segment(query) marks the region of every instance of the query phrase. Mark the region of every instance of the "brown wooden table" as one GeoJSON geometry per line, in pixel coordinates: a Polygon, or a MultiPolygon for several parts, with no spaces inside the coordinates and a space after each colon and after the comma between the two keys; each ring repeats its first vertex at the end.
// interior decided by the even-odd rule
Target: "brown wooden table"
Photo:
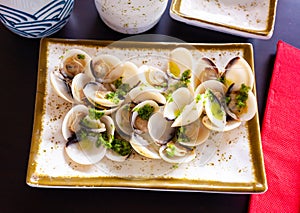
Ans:
{"type": "MultiPolygon", "coordinates": [[[[76,189],[57,189],[31,188],[25,184],[27,165],[30,149],[36,88],[37,70],[39,51],[39,40],[22,38],[8,31],[4,26],[0,24],[0,60],[1,88],[0,92],[1,102],[1,132],[0,151],[1,173],[0,178],[1,182],[1,192],[0,212],[80,212],[166,212],[248,212],[249,195],[188,192],[170,192],[137,190],[101,189],[94,190],[76,189]]],[[[279,0],[274,35],[270,40],[249,39],[230,35],[191,26],[176,21],[170,18],[168,8],[158,25],[145,33],[150,34],[161,34],[175,37],[187,42],[216,43],[249,42],[254,45],[256,81],[260,121],[263,117],[268,88],[272,72],[277,41],[280,39],[300,48],[300,1],[292,0],[279,0]]],[[[93,0],[76,0],[75,7],[69,22],[63,29],[50,37],[57,38],[110,40],[118,40],[129,36],[112,31],[99,19],[93,0]]]]}

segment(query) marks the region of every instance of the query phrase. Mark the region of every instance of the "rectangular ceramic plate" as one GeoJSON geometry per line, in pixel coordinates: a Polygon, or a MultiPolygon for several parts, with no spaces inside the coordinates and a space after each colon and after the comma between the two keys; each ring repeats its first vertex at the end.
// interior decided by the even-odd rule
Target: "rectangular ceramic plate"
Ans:
{"type": "Polygon", "coordinates": [[[124,162],[120,163],[111,161],[105,158],[93,165],[89,166],[78,165],[67,158],[64,149],[66,143],[61,134],[61,125],[65,114],[72,106],[57,95],[52,88],[49,78],[49,73],[57,67],[61,57],[66,50],[76,48],[86,51],[92,57],[99,53],[113,54],[123,60],[130,60],[138,65],[149,64],[166,69],[166,61],[164,62],[171,50],[180,46],[188,48],[192,53],[195,60],[205,56],[213,59],[220,68],[224,67],[230,58],[237,56],[241,56],[245,58],[253,69],[254,64],[252,44],[198,44],[154,42],[117,42],[117,44],[107,41],[75,40],[49,39],[42,39],[40,47],[40,54],[36,98],[35,113],[30,155],[27,176],[27,184],[36,187],[67,187],[76,188],[80,187],[101,188],[118,188],[193,191],[227,192],[238,193],[256,193],[263,192],[267,189],[263,160],[258,118],[258,114],[250,121],[245,123],[235,130],[225,133],[212,132],[208,140],[196,149],[197,157],[191,163],[174,165],[158,160],[145,159],[134,153],[124,162]],[[149,57],[154,55],[160,57],[149,57]]]}
{"type": "Polygon", "coordinates": [[[189,24],[201,27],[232,34],[251,38],[270,39],[273,33],[276,12],[277,0],[240,0],[236,1],[230,0],[173,0],[170,9],[170,16],[176,20],[189,24]]]}

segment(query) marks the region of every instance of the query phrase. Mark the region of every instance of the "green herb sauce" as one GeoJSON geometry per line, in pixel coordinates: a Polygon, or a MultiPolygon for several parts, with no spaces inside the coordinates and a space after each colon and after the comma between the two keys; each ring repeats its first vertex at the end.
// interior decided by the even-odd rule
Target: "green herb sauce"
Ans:
{"type": "Polygon", "coordinates": [[[104,114],[105,113],[101,111],[94,108],[90,108],[89,111],[89,117],[92,119],[100,119],[104,114]]]}
{"type": "Polygon", "coordinates": [[[250,89],[250,87],[249,87],[244,84],[242,84],[240,89],[236,97],[237,105],[240,108],[246,107],[246,102],[248,98],[248,93],[250,89]]]}
{"type": "Polygon", "coordinates": [[[149,120],[150,117],[154,111],[154,107],[149,104],[146,104],[142,107],[137,109],[138,114],[140,117],[141,118],[144,120],[149,120]]]}
{"type": "Polygon", "coordinates": [[[77,54],[77,58],[80,59],[84,60],[85,59],[85,55],[81,54],[77,54]]]}
{"type": "Polygon", "coordinates": [[[113,103],[117,104],[121,101],[120,100],[117,93],[115,92],[111,92],[109,93],[104,97],[109,100],[113,103]]]}
{"type": "Polygon", "coordinates": [[[186,127],[182,126],[178,128],[177,131],[177,140],[180,142],[189,142],[190,140],[188,136],[186,134],[186,127]]]}
{"type": "Polygon", "coordinates": [[[175,145],[172,143],[168,143],[167,146],[166,151],[168,156],[173,157],[174,157],[176,149],[175,145]]]}
{"type": "Polygon", "coordinates": [[[131,151],[132,150],[131,146],[129,142],[123,139],[117,138],[115,138],[112,142],[112,144],[111,142],[112,148],[110,148],[122,156],[124,156],[128,155],[131,151]]]}

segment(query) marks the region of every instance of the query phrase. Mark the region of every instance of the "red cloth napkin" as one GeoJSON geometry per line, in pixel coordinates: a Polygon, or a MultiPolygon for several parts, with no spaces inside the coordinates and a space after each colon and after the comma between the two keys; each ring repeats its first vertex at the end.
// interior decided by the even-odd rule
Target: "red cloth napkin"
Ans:
{"type": "Polygon", "coordinates": [[[296,213],[300,212],[300,50],[280,40],[277,45],[277,53],[274,68],[270,85],[261,134],[268,187],[268,191],[263,194],[253,194],[250,198],[249,213],[273,212],[296,213]]]}

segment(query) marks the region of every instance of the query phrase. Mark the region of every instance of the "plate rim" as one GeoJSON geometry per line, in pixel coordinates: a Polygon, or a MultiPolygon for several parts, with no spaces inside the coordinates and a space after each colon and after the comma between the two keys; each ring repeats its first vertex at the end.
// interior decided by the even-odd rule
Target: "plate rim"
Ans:
{"type": "Polygon", "coordinates": [[[183,0],[172,0],[171,5],[169,10],[170,16],[174,19],[178,21],[184,22],[188,24],[194,25],[206,28],[213,30],[217,30],[222,32],[229,33],[242,36],[245,37],[249,37],[263,39],[269,39],[272,37],[274,29],[275,24],[277,4],[278,0],[269,0],[270,4],[268,13],[268,17],[267,24],[265,30],[261,31],[262,30],[252,30],[248,28],[244,28],[235,26],[228,24],[224,24],[219,22],[215,22],[204,19],[202,19],[187,15],[180,12],[180,6],[183,0]]]}
{"type": "MultiPolygon", "coordinates": [[[[215,181],[205,181],[169,178],[147,179],[130,179],[111,177],[61,177],[57,178],[40,175],[38,176],[35,175],[36,162],[35,160],[41,140],[40,135],[43,129],[42,124],[42,118],[45,111],[45,101],[46,97],[45,92],[46,88],[47,66],[47,60],[48,48],[50,43],[60,43],[73,45],[77,45],[96,46],[94,45],[105,46],[115,41],[103,40],[91,40],[69,39],[43,38],[40,42],[40,51],[39,58],[37,84],[32,135],[30,150],[27,169],[26,182],[30,187],[59,188],[116,188],[123,189],[121,188],[135,189],[173,191],[196,191],[207,192],[230,193],[262,193],[267,190],[267,186],[260,133],[258,111],[252,120],[248,122],[248,125],[252,125],[254,130],[249,132],[249,136],[255,141],[250,147],[250,152],[253,164],[257,167],[254,172],[255,181],[247,183],[234,183],[215,181]]],[[[138,42],[138,45],[147,46],[160,45],[165,45],[165,47],[170,49],[170,46],[192,46],[198,48],[204,47],[206,48],[210,47],[239,48],[244,50],[245,58],[254,71],[254,66],[253,47],[251,43],[185,43],[163,42],[138,42]]],[[[129,46],[131,41],[120,42],[129,46]]],[[[254,83],[254,93],[256,96],[256,89],[254,83]]]]}

